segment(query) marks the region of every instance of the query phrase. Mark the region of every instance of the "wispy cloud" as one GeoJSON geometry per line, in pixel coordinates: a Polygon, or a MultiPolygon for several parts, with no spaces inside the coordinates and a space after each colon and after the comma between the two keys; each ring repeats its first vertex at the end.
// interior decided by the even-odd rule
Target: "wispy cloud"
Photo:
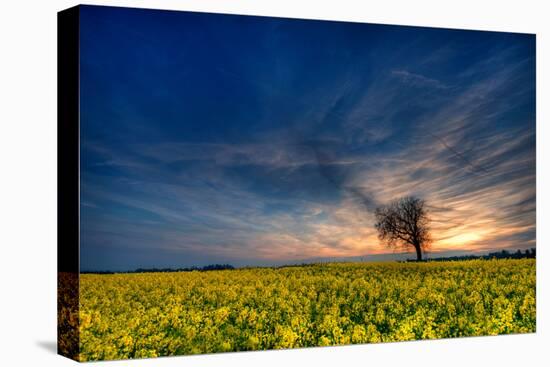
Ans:
{"type": "Polygon", "coordinates": [[[448,86],[438,80],[424,76],[424,75],[413,73],[406,70],[394,70],[390,73],[394,76],[398,77],[402,82],[410,85],[416,87],[422,88],[427,87],[427,88],[444,89],[448,88],[448,86]]]}
{"type": "MultiPolygon", "coordinates": [[[[390,252],[378,242],[372,211],[376,206],[405,195],[415,195],[427,200],[433,221],[433,253],[493,250],[499,248],[526,248],[535,246],[535,167],[534,56],[504,42],[489,49],[466,46],[458,40],[434,45],[421,36],[412,46],[398,51],[377,44],[379,52],[363,52],[363,46],[354,48],[354,59],[347,48],[333,50],[334,56],[325,46],[310,54],[298,47],[285,56],[270,49],[242,55],[250,64],[227,54],[227,63],[210,65],[211,76],[198,63],[195,67],[232,92],[218,93],[204,78],[184,101],[179,85],[162,90],[162,110],[152,108],[149,98],[125,115],[126,103],[116,104],[120,109],[114,116],[126,116],[110,134],[84,134],[82,141],[82,247],[84,264],[89,267],[124,268],[159,265],[173,266],[229,262],[240,265],[283,263],[315,258],[353,258],[390,252]]],[[[261,32],[262,39],[270,39],[279,49],[289,47],[287,38],[271,32],[292,32],[282,24],[261,32]]],[[[85,115],[84,132],[101,125],[91,112],[85,115]]],[[[183,85],[199,74],[178,73],[183,85]]],[[[333,45],[350,41],[346,34],[333,45]]]]}

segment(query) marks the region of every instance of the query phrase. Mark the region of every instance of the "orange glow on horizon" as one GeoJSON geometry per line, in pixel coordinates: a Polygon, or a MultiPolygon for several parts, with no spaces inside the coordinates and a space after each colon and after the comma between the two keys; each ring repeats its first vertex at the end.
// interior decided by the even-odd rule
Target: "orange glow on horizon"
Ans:
{"type": "Polygon", "coordinates": [[[476,233],[464,233],[462,234],[458,234],[454,236],[437,242],[438,247],[442,246],[445,247],[450,247],[454,248],[469,245],[482,239],[482,236],[476,233]]]}

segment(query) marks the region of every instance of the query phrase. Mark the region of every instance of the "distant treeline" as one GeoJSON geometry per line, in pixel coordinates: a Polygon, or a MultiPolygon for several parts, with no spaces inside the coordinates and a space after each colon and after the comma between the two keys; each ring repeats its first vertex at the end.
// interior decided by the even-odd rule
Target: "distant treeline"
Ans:
{"type": "Polygon", "coordinates": [[[225,270],[230,270],[235,268],[231,265],[227,264],[214,264],[201,267],[194,266],[192,267],[178,268],[139,268],[135,270],[125,271],[82,271],[81,274],[104,274],[127,273],[142,273],[165,272],[181,272],[202,271],[225,270]]]}
{"type": "MultiPolygon", "coordinates": [[[[524,251],[519,250],[512,252],[505,250],[497,252],[493,252],[483,255],[467,255],[447,257],[429,258],[423,261],[455,261],[481,259],[487,260],[492,259],[511,259],[536,258],[536,248],[532,248],[524,251]]],[[[81,271],[81,274],[104,274],[127,273],[154,273],[159,272],[163,273],[170,272],[212,271],[217,270],[232,270],[236,268],[229,264],[213,264],[201,267],[167,268],[140,268],[128,271],[81,271]]],[[[312,266],[320,264],[318,263],[303,263],[299,264],[275,266],[267,267],[276,269],[280,268],[312,266]]],[[[405,262],[416,262],[416,260],[410,260],[410,259],[405,262]]],[[[257,267],[248,267],[252,269],[257,267]]]]}
{"type": "MultiPolygon", "coordinates": [[[[483,255],[468,255],[448,257],[429,258],[427,261],[455,261],[466,260],[483,259],[487,260],[492,259],[515,259],[532,258],[536,258],[536,248],[532,248],[524,251],[519,250],[512,252],[506,250],[502,250],[498,252],[493,252],[483,255]]],[[[406,260],[409,261],[414,261],[412,260],[406,260]]]]}

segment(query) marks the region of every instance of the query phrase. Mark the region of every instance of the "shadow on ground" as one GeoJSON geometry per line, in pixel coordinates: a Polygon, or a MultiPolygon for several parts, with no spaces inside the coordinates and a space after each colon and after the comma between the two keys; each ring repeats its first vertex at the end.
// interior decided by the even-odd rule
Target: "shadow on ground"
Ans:
{"type": "Polygon", "coordinates": [[[57,354],[57,345],[56,341],[37,341],[36,344],[37,345],[43,349],[51,353],[56,354],[57,354]]]}

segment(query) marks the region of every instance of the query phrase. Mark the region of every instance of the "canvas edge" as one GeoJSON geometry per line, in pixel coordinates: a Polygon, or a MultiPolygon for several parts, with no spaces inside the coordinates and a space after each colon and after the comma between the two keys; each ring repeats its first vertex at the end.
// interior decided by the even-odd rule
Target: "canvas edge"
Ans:
{"type": "Polygon", "coordinates": [[[68,358],[79,361],[80,340],[79,335],[79,178],[79,29],[80,7],[76,6],[57,13],[57,167],[57,325],[57,353],[68,358]]]}

